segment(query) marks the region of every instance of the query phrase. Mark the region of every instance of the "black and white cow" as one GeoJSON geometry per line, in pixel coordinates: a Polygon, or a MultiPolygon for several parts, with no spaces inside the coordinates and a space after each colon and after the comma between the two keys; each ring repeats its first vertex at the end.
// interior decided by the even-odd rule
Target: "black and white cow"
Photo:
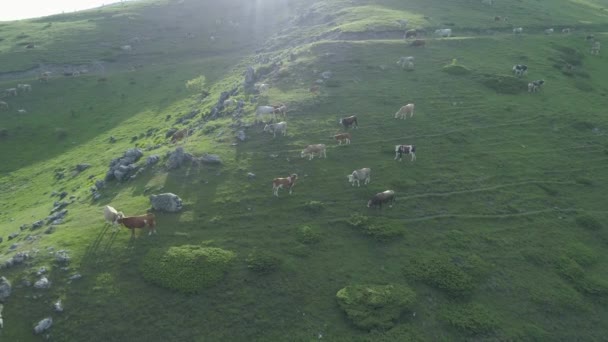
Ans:
{"type": "Polygon", "coordinates": [[[388,203],[391,208],[395,200],[395,192],[392,190],[386,190],[386,191],[379,193],[378,193],[372,197],[373,198],[368,201],[367,207],[370,208],[374,206],[381,208],[383,204],[388,203]]]}
{"type": "Polygon", "coordinates": [[[528,92],[537,92],[539,91],[541,87],[545,82],[544,80],[535,80],[537,81],[530,82],[528,85],[528,92]]]}
{"type": "Polygon", "coordinates": [[[353,115],[348,117],[342,118],[339,120],[339,124],[340,124],[346,128],[348,128],[354,125],[355,128],[358,128],[358,124],[356,115],[353,115]]]}
{"type": "Polygon", "coordinates": [[[528,68],[527,65],[517,64],[519,65],[514,65],[512,69],[513,73],[517,76],[524,76],[527,72],[528,68]]]}
{"type": "Polygon", "coordinates": [[[416,146],[414,145],[395,145],[395,156],[394,160],[400,159],[398,160],[402,162],[402,156],[404,155],[411,154],[411,161],[415,161],[416,160],[416,156],[415,154],[416,150],[416,146]]]}

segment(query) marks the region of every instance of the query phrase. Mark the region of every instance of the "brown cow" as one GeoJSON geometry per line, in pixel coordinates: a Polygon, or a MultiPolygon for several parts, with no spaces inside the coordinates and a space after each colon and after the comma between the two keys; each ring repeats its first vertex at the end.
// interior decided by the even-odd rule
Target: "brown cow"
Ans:
{"type": "Polygon", "coordinates": [[[123,225],[127,228],[131,229],[132,234],[131,237],[132,239],[135,235],[134,230],[136,228],[144,229],[142,228],[148,227],[149,232],[148,235],[155,233],[156,235],[156,230],[155,228],[156,224],[155,219],[155,215],[150,213],[140,216],[124,217],[116,219],[118,223],[123,225]]]}
{"type": "Polygon", "coordinates": [[[349,133],[342,133],[334,135],[334,139],[338,141],[340,146],[343,142],[346,144],[350,144],[351,142],[351,134],[349,133]]]}
{"type": "Polygon", "coordinates": [[[184,128],[175,132],[172,136],[171,141],[171,143],[175,143],[183,139],[186,140],[188,136],[189,130],[188,132],[188,128],[184,128]]]}
{"type": "Polygon", "coordinates": [[[286,178],[275,178],[273,181],[273,195],[277,197],[278,197],[278,191],[279,189],[284,187],[288,189],[289,189],[289,193],[290,195],[292,193],[292,189],[297,179],[297,174],[293,174],[286,178]]]}

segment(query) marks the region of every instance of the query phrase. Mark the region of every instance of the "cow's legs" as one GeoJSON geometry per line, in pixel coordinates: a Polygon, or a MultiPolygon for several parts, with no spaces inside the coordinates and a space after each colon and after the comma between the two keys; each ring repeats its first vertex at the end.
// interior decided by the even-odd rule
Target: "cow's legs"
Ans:
{"type": "Polygon", "coordinates": [[[416,156],[414,152],[411,152],[412,158],[411,156],[411,161],[415,161],[416,160],[416,156]]]}

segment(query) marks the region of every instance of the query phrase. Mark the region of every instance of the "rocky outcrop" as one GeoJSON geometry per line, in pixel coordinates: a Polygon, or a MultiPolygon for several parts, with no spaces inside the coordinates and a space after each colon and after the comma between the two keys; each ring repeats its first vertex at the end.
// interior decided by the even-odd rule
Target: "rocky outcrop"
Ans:
{"type": "Polygon", "coordinates": [[[169,212],[178,212],[182,210],[183,206],[181,198],[176,195],[172,193],[164,193],[157,195],[152,195],[149,197],[153,210],[169,212]]]}
{"type": "Polygon", "coordinates": [[[115,179],[121,181],[129,179],[140,167],[135,163],[143,156],[143,151],[136,148],[127,150],[122,157],[113,159],[110,163],[109,170],[106,174],[105,180],[108,181],[115,179]]]}
{"type": "Polygon", "coordinates": [[[8,280],[8,279],[3,276],[1,277],[0,278],[0,303],[2,303],[6,301],[11,294],[12,288],[11,284],[8,280]]]}

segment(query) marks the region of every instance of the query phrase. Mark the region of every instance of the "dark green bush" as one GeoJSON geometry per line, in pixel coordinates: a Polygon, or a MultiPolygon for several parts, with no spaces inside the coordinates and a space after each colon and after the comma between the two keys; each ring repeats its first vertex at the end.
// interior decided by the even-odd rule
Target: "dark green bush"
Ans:
{"type": "Polygon", "coordinates": [[[475,303],[471,303],[460,306],[451,305],[444,311],[443,318],[452,326],[468,335],[477,335],[491,332],[498,327],[498,321],[495,315],[483,306],[475,303]]]}
{"type": "Polygon", "coordinates": [[[576,223],[580,226],[586,229],[594,231],[598,231],[602,229],[603,227],[602,223],[600,221],[593,217],[589,215],[581,215],[576,217],[576,223]]]}
{"type": "Polygon", "coordinates": [[[414,301],[416,297],[414,291],[405,285],[393,284],[387,285],[354,285],[343,288],[337,292],[336,296],[339,305],[346,313],[348,317],[357,327],[368,330],[379,328],[380,329],[387,329],[392,327],[400,316],[414,301]]]}
{"type": "Polygon", "coordinates": [[[474,289],[475,285],[472,277],[458,266],[444,257],[435,257],[425,260],[413,260],[404,269],[406,276],[421,281],[445,291],[454,297],[459,297],[469,295],[474,289]]]}
{"type": "Polygon", "coordinates": [[[281,259],[273,254],[266,251],[255,250],[250,253],[246,259],[246,261],[248,268],[258,273],[270,273],[274,271],[279,267],[281,263],[281,259]]]}
{"type": "Polygon", "coordinates": [[[235,258],[235,253],[218,248],[197,246],[193,245],[184,245],[182,246],[175,246],[165,250],[161,249],[154,249],[149,252],[140,265],[140,271],[146,280],[162,287],[186,293],[196,293],[207,287],[211,286],[220,281],[232,262],[235,258]]]}
{"type": "Polygon", "coordinates": [[[303,226],[298,228],[297,233],[297,240],[302,243],[305,244],[314,244],[320,241],[321,237],[320,233],[318,232],[314,229],[309,226],[303,226]]]}

